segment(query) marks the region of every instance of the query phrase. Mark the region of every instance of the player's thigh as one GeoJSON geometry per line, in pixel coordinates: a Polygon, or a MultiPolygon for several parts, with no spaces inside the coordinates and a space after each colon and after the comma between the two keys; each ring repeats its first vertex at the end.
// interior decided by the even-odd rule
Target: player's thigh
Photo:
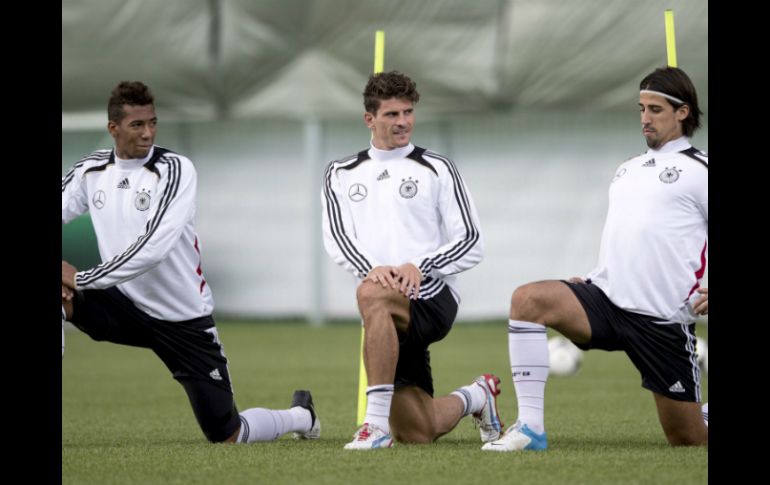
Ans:
{"type": "Polygon", "coordinates": [[[704,423],[700,404],[696,402],[675,400],[653,392],[661,425],[670,444],[676,446],[703,445],[708,444],[708,429],[704,423]]]}
{"type": "Polygon", "coordinates": [[[104,290],[87,290],[77,291],[72,301],[72,307],[69,321],[96,341],[107,341],[119,344],[141,347],[151,347],[152,343],[151,333],[147,331],[148,326],[154,325],[155,320],[137,309],[130,300],[121,293],[115,286],[104,290]]]}
{"type": "Polygon", "coordinates": [[[581,303],[575,294],[566,283],[558,280],[546,280],[527,284],[517,288],[512,297],[511,306],[511,318],[543,324],[555,329],[576,343],[588,343],[591,338],[591,328],[587,314],[581,303]]]}
{"type": "Polygon", "coordinates": [[[390,423],[392,436],[399,442],[416,443],[430,443],[436,438],[435,416],[433,410],[432,398],[422,389],[415,386],[408,386],[395,390],[391,406],[390,423]]]}

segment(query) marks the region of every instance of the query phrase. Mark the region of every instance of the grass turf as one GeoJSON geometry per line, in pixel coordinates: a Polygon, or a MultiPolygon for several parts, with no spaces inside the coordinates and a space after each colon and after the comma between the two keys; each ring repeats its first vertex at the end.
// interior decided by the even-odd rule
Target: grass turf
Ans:
{"type": "MultiPolygon", "coordinates": [[[[355,431],[359,326],[336,324],[318,328],[296,323],[219,323],[219,332],[229,359],[238,409],[253,407],[288,408],[294,389],[311,388],[322,425],[321,440],[296,442],[287,435],[274,442],[245,445],[216,445],[207,443],[197,425],[184,392],[151,351],[94,341],[76,330],[67,332],[67,345],[62,366],[62,483],[313,483],[326,484],[355,483],[592,483],[707,483],[708,448],[669,448],[660,428],[651,394],[640,387],[640,377],[623,353],[595,351],[586,353],[582,368],[575,377],[550,377],[546,391],[546,424],[550,449],[541,453],[481,453],[479,435],[469,418],[463,419],[455,430],[432,445],[410,446],[398,444],[392,449],[373,452],[352,452],[341,449],[355,431]]],[[[506,324],[457,324],[446,339],[432,346],[432,365],[437,396],[448,393],[486,371],[498,374],[505,384],[497,405],[505,425],[512,424],[517,410],[508,365],[506,324]]],[[[708,400],[708,379],[704,376],[703,399],[708,400]]],[[[698,327],[698,334],[707,337],[707,328],[698,327]]]]}

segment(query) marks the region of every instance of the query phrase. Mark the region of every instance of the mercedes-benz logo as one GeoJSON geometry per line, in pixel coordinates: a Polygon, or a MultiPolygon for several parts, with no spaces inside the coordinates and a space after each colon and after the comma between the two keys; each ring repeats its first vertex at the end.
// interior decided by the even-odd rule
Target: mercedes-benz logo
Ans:
{"type": "Polygon", "coordinates": [[[106,200],[106,195],[103,190],[99,190],[95,192],[92,198],[92,205],[98,209],[102,209],[104,207],[106,200]]]}
{"type": "Polygon", "coordinates": [[[349,193],[349,198],[355,202],[359,202],[366,198],[367,194],[367,189],[364,185],[359,183],[356,183],[350,186],[349,193]]]}

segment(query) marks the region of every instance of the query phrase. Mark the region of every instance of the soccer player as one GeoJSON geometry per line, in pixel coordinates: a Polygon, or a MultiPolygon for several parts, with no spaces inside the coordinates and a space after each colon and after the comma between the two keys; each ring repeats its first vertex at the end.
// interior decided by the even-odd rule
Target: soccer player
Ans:
{"type": "Polygon", "coordinates": [[[598,266],[584,278],[535,282],[517,288],[512,296],[508,329],[509,353],[514,385],[518,400],[518,419],[499,440],[484,445],[481,449],[489,451],[542,450],[548,448],[544,424],[544,393],[549,361],[545,327],[556,329],[583,349],[623,350],[640,372],[642,386],[652,392],[664,434],[671,445],[703,445],[708,443],[707,404],[702,415],[700,404],[701,378],[695,352],[695,319],[708,313],[708,289],[700,286],[706,263],[708,228],[708,156],[690,145],[689,139],[701,124],[696,91],[689,77],[681,69],[669,67],[654,70],[641,81],[639,97],[642,132],[649,150],[622,163],[616,171],[609,188],[609,207],[601,242],[598,266]]]}
{"type": "Polygon", "coordinates": [[[502,430],[496,407],[499,378],[487,373],[449,395],[435,399],[428,346],[448,335],[456,316],[459,298],[454,276],[477,265],[483,257],[483,241],[475,208],[469,192],[454,163],[446,157],[409,143],[415,119],[414,105],[420,98],[414,82],[404,74],[393,71],[371,75],[364,91],[364,121],[372,135],[370,147],[356,154],[330,163],[325,173],[322,192],[324,245],[331,257],[356,277],[359,283],[356,295],[365,330],[364,360],[369,382],[365,421],[344,449],[363,450],[391,447],[394,441],[428,444],[453,429],[462,417],[472,414],[479,425],[483,442],[496,439],[502,430]]]}
{"type": "Polygon", "coordinates": [[[200,242],[194,227],[197,176],[191,161],[184,156],[154,144],[157,121],[153,97],[148,87],[140,82],[120,82],[113,91],[108,103],[108,130],[115,142],[114,149],[96,151],[76,163],[62,179],[62,224],[89,210],[97,238],[102,264],[80,271],[62,260],[62,311],[65,318],[96,341],[105,341],[150,349],[160,358],[187,393],[198,424],[209,441],[242,443],[273,440],[288,432],[295,432],[295,437],[312,439],[320,437],[320,423],[309,391],[295,391],[290,410],[253,408],[237,413],[227,362],[212,315],[213,305],[212,293],[201,269],[200,242]]]}

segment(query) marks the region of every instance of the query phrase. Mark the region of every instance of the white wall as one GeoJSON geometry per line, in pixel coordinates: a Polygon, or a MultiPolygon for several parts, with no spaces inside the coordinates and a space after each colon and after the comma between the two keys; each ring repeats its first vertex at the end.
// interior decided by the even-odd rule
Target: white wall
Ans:
{"type": "MultiPolygon", "coordinates": [[[[468,185],[478,209],[487,245],[487,256],[481,264],[458,278],[463,298],[459,318],[505,318],[511,291],[518,285],[535,280],[583,275],[595,265],[605,212],[608,184],[618,163],[645,150],[633,101],[627,114],[578,113],[569,112],[469,115],[417,121],[413,142],[452,157],[468,185]]],[[[328,161],[367,148],[369,136],[361,121],[323,123],[323,147],[313,171],[308,168],[303,149],[303,124],[289,121],[233,121],[159,126],[158,143],[190,156],[199,171],[197,228],[203,244],[203,269],[212,288],[219,313],[249,316],[305,315],[313,308],[314,294],[320,290],[326,316],[352,317],[356,315],[353,278],[331,262],[323,252],[319,230],[321,172],[328,161]],[[320,289],[313,272],[314,258],[320,256],[320,289]]],[[[102,131],[62,132],[62,172],[92,149],[110,146],[111,139],[102,131]]],[[[708,150],[707,125],[693,140],[698,148],[708,150]]]]}

